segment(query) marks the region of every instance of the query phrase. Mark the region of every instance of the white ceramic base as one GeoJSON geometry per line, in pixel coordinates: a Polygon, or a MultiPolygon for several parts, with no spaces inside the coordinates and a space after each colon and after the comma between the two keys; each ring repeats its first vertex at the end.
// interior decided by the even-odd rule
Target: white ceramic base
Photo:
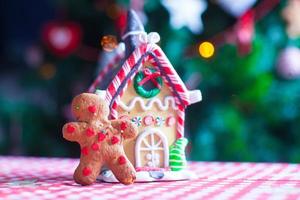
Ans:
{"type": "MultiPolygon", "coordinates": [[[[148,182],[167,181],[168,181],[189,180],[197,178],[195,173],[192,172],[188,170],[183,170],[179,171],[142,171],[136,172],[136,178],[135,182],[148,182]]],[[[109,170],[105,170],[98,176],[98,180],[100,180],[106,182],[115,183],[119,182],[115,177],[113,173],[109,170]]]]}

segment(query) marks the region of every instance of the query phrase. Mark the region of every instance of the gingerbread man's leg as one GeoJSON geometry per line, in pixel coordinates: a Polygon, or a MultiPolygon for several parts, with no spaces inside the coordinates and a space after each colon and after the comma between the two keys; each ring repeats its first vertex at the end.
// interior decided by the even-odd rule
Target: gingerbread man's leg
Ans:
{"type": "Polygon", "coordinates": [[[80,163],[76,169],[73,176],[76,183],[83,185],[89,185],[95,182],[98,175],[103,164],[102,165],[102,161],[100,158],[99,154],[93,154],[89,156],[83,155],[81,155],[80,162],[80,163]]]}
{"type": "Polygon", "coordinates": [[[131,184],[135,181],[136,177],[136,173],[135,169],[131,163],[125,155],[125,153],[123,150],[123,149],[118,148],[114,148],[113,152],[114,152],[112,157],[108,158],[106,162],[108,166],[112,171],[115,176],[119,181],[120,182],[126,185],[131,184]]]}

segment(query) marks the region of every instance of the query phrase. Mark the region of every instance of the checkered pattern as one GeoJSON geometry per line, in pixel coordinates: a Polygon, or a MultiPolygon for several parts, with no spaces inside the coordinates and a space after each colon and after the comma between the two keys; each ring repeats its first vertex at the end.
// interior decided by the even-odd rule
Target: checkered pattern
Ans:
{"type": "Polygon", "coordinates": [[[190,163],[190,170],[198,174],[198,178],[190,181],[139,183],[127,186],[120,184],[114,184],[98,182],[91,186],[79,186],[73,182],[72,174],[75,168],[78,163],[78,159],[40,158],[8,157],[0,157],[0,199],[20,199],[24,200],[28,199],[32,200],[37,199],[78,199],[82,200],[95,199],[99,199],[103,200],[110,199],[134,200],[135,199],[174,199],[178,200],[182,199],[186,200],[195,199],[252,199],[300,199],[300,165],[292,164],[241,163],[194,162],[190,163]]]}

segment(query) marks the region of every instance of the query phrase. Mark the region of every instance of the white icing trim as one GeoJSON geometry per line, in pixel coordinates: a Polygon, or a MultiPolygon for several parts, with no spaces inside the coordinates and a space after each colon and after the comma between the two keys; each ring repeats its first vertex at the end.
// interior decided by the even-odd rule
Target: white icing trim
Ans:
{"type": "MultiPolygon", "coordinates": [[[[154,147],[152,149],[151,147],[151,150],[164,150],[164,148],[154,147]]],[[[141,147],[140,150],[143,151],[149,151],[150,149],[148,148],[141,147]]]]}
{"type": "Polygon", "coordinates": [[[154,98],[150,100],[145,104],[145,100],[140,97],[134,97],[127,106],[124,102],[120,101],[120,104],[119,104],[122,109],[126,111],[130,111],[134,108],[135,108],[136,103],[139,102],[142,109],[145,111],[152,109],[153,104],[156,103],[158,106],[160,110],[164,111],[168,110],[171,105],[174,110],[177,110],[178,108],[175,102],[175,98],[172,96],[166,96],[163,101],[163,104],[162,101],[158,98],[154,98]]]}
{"type": "Polygon", "coordinates": [[[156,32],[151,32],[148,34],[144,31],[132,31],[128,32],[122,36],[122,40],[125,40],[127,37],[132,36],[134,35],[139,36],[139,41],[142,43],[158,43],[160,40],[160,35],[156,32]]]}
{"type": "Polygon", "coordinates": [[[202,95],[200,90],[193,90],[188,92],[189,94],[189,98],[190,104],[197,103],[195,102],[200,102],[202,99],[202,95]]]}
{"type": "Polygon", "coordinates": [[[155,150],[159,150],[159,147],[155,146],[154,141],[154,134],[156,134],[160,139],[162,141],[164,154],[164,166],[165,168],[169,166],[169,150],[168,141],[165,135],[158,129],[154,128],[149,128],[151,129],[146,129],[144,132],[139,135],[136,141],[135,148],[135,158],[136,164],[135,162],[135,167],[142,167],[141,164],[140,152],[145,149],[144,148],[142,150],[141,145],[141,144],[145,137],[146,137],[151,134],[151,145],[149,145],[149,152],[150,150],[153,155],[155,150]]]}
{"type": "MultiPolygon", "coordinates": [[[[181,163],[184,161],[180,160],[170,159],[169,161],[172,162],[181,163]]],[[[172,168],[182,168],[186,166],[184,166],[172,166],[172,168]]],[[[174,155],[174,154],[173,153],[173,155],[174,155]]]]}
{"type": "MultiPolygon", "coordinates": [[[[198,178],[196,174],[194,172],[187,170],[181,170],[179,171],[164,171],[164,177],[160,179],[155,179],[149,175],[149,172],[145,171],[140,171],[136,172],[136,178],[135,182],[142,182],[167,181],[186,180],[191,180],[196,179],[198,178]]],[[[116,183],[120,182],[115,178],[115,177],[113,173],[109,170],[108,171],[102,172],[98,178],[98,180],[101,180],[105,182],[116,183]]]]}
{"type": "Polygon", "coordinates": [[[98,88],[95,92],[95,94],[96,94],[102,98],[103,99],[105,99],[106,91],[107,90],[98,90],[98,88]]]}

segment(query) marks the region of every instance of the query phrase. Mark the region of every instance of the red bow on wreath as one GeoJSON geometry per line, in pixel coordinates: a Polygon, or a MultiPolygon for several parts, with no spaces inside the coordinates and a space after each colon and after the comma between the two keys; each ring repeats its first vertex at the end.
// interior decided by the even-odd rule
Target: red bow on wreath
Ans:
{"type": "Polygon", "coordinates": [[[148,68],[144,69],[143,72],[145,77],[138,83],[140,86],[144,84],[149,80],[151,80],[154,85],[158,88],[161,89],[161,86],[156,79],[158,77],[160,77],[160,73],[159,71],[155,71],[153,72],[148,68]]]}

